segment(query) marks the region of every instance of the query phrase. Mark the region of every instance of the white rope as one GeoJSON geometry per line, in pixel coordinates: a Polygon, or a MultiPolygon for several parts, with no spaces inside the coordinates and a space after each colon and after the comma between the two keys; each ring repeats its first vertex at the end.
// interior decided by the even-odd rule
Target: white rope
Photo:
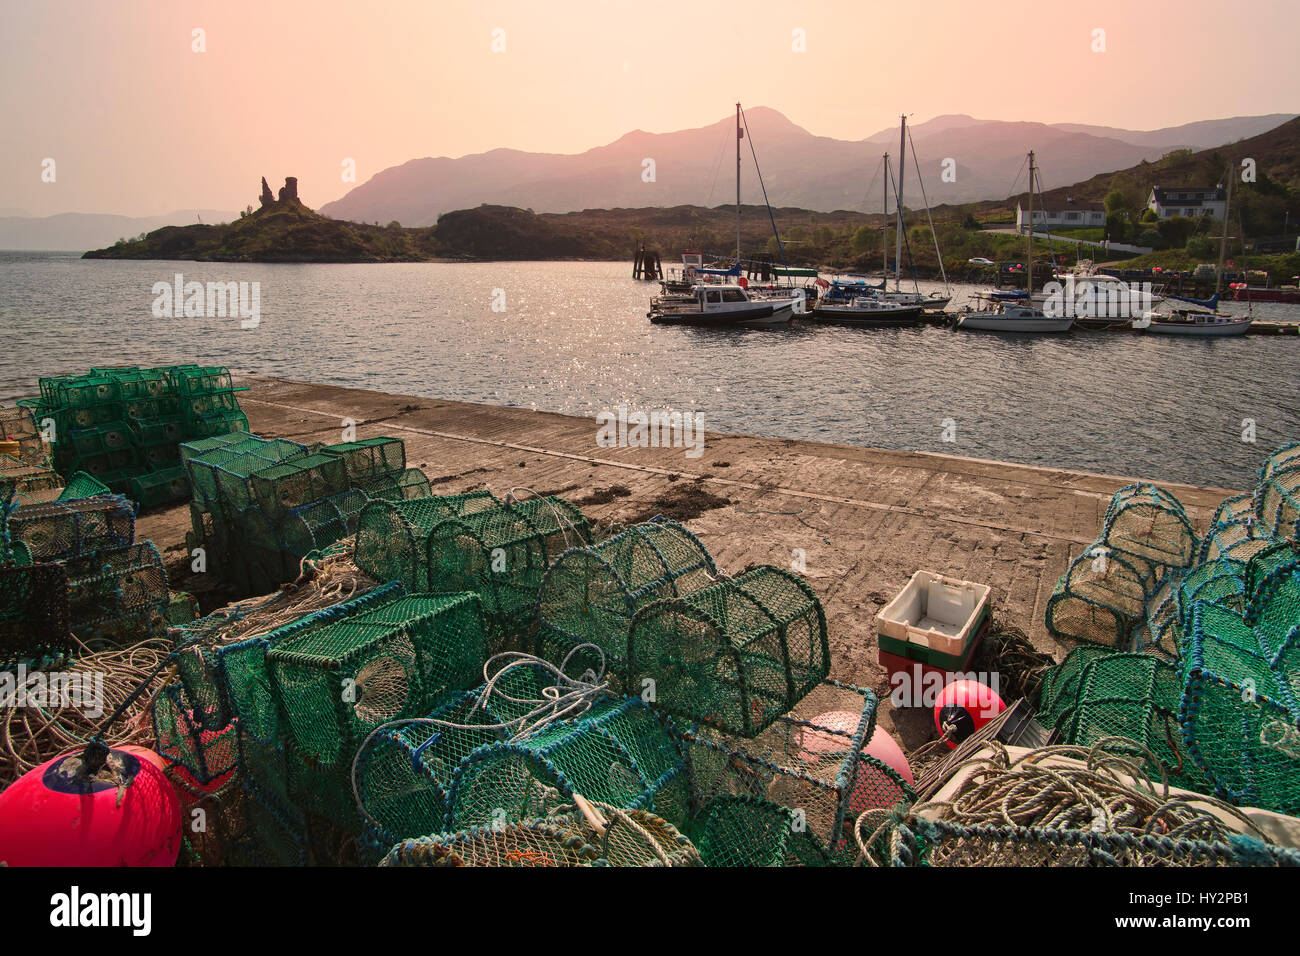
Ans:
{"type": "Polygon", "coordinates": [[[355,804],[360,814],[375,827],[382,830],[383,826],[367,812],[359,791],[358,772],[361,756],[377,735],[386,730],[404,726],[429,725],[455,730],[501,730],[504,740],[515,742],[528,738],[544,727],[556,721],[576,718],[588,712],[598,699],[610,693],[608,681],[605,677],[606,659],[603,649],[593,643],[583,643],[572,648],[558,666],[532,654],[514,651],[497,654],[487,660],[484,666],[485,683],[479,692],[474,709],[487,710],[492,697],[512,704],[530,706],[527,711],[519,717],[504,722],[488,724],[464,724],[433,717],[408,718],[390,721],[375,727],[363,741],[354,756],[351,769],[351,782],[355,804]],[[519,667],[539,668],[556,676],[555,684],[541,689],[539,697],[515,697],[498,688],[498,683],[508,672],[519,667]],[[600,660],[598,671],[589,668],[575,679],[564,672],[575,654],[586,649],[595,650],[600,660]],[[509,661],[493,674],[491,668],[494,663],[504,659],[509,661]]]}

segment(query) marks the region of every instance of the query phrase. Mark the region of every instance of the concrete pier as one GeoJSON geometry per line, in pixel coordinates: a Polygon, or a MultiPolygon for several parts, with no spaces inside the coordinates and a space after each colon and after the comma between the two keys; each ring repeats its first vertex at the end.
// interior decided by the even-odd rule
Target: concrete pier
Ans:
{"type": "MultiPolygon", "coordinates": [[[[1096,538],[1110,495],[1136,478],[1092,474],[941,455],[903,452],[812,442],[707,433],[702,456],[688,459],[681,448],[599,448],[595,420],[545,412],[413,397],[246,375],[240,400],[255,433],[305,442],[340,442],[345,418],[356,422],[356,438],[390,434],[406,441],[408,465],[423,469],[438,494],[486,488],[501,496],[518,487],[562,496],[580,505],[595,524],[630,523],[662,514],[683,520],[709,548],[721,569],[732,574],[755,562],[790,567],[802,552],[805,576],[825,605],[834,660],[832,676],[888,693],[885,671],[878,665],[874,617],[919,567],[991,585],[996,615],[1028,632],[1037,647],[1061,657],[1067,649],[1048,636],[1043,623],[1045,602],[1069,561],[1096,538]]],[[[180,506],[141,515],[136,533],[153,539],[170,563],[183,566],[188,507],[180,506]]],[[[1200,531],[1229,489],[1161,483],[1181,500],[1200,531]]],[[[913,713],[904,720],[881,719],[911,746],[926,738],[925,715],[913,713]]]]}

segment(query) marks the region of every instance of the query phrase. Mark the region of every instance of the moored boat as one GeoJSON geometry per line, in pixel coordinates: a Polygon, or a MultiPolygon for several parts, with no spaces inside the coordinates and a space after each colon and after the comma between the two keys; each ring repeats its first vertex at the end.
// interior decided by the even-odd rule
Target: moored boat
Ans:
{"type": "Polygon", "coordinates": [[[696,285],[693,297],[687,302],[679,295],[654,298],[647,316],[653,322],[659,324],[685,324],[709,327],[771,328],[787,325],[791,322],[798,297],[774,298],[754,298],[740,285],[696,285]]]}

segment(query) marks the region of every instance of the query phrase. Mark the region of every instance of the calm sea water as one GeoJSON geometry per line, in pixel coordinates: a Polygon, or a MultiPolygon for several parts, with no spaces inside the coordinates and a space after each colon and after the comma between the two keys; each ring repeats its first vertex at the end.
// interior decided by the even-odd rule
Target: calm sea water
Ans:
{"type": "MultiPolygon", "coordinates": [[[[808,326],[778,331],[718,331],[653,325],[644,317],[653,285],[633,281],[625,263],[521,263],[357,265],[283,265],[84,261],[71,254],[0,253],[0,398],[34,394],[40,375],[83,371],[93,365],[200,362],[318,382],[424,396],[527,407],[589,416],[618,406],[700,412],[708,430],[936,452],[1229,487],[1250,487],[1261,460],[1275,445],[1300,438],[1300,337],[1255,336],[1220,340],[1077,332],[1061,337],[1015,337],[931,329],[869,330],[808,326]],[[261,325],[244,331],[236,319],[154,318],[152,285],[179,272],[188,280],[260,282],[261,325]],[[1243,418],[1255,421],[1257,443],[1242,442],[1243,418]],[[954,422],[956,442],[943,441],[945,420],[954,422]]],[[[1300,318],[1296,307],[1262,304],[1254,312],[1260,318],[1300,318]]],[[[955,306],[976,289],[959,288],[955,306]]]]}

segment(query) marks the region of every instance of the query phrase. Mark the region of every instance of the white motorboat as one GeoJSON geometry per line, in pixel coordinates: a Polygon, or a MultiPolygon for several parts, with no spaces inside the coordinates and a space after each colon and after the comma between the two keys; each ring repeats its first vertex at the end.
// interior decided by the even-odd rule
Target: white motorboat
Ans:
{"type": "Polygon", "coordinates": [[[709,327],[769,328],[788,325],[792,319],[797,299],[794,295],[784,298],[752,298],[744,287],[737,285],[709,285],[696,285],[693,299],[688,302],[681,301],[681,296],[662,297],[652,300],[651,309],[646,316],[656,324],[685,324],[709,327]]]}

